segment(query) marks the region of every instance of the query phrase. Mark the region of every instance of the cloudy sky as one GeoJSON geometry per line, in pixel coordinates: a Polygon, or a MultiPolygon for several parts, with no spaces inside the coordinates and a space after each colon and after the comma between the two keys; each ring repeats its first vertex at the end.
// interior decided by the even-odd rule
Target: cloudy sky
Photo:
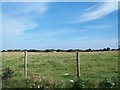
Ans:
{"type": "Polygon", "coordinates": [[[78,48],[81,49],[85,49],[89,48],[96,49],[108,47],[113,48],[117,48],[118,46],[118,3],[112,2],[2,2],[2,16],[1,13],[2,19],[2,45],[3,45],[2,49],[46,49],[51,48],[58,49],[56,48],[63,49],[68,49],[72,48],[74,49],[78,48]]]}

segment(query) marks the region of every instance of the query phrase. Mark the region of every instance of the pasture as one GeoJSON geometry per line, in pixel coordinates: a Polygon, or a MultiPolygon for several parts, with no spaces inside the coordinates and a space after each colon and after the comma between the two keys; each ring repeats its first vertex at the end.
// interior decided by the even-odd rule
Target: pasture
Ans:
{"type": "MultiPolygon", "coordinates": [[[[59,82],[61,88],[65,87],[65,83],[75,79],[77,78],[76,73],[76,53],[74,52],[28,52],[28,78],[35,77],[41,77],[46,78],[51,80],[55,80],[58,84],[59,82]]],[[[108,51],[104,52],[80,52],[80,73],[80,77],[85,79],[89,79],[91,81],[95,83],[97,83],[101,80],[107,77],[108,78],[117,77],[118,75],[118,52],[116,51],[108,51]]],[[[23,87],[27,87],[25,86],[24,77],[24,71],[23,66],[24,68],[24,61],[23,63],[24,57],[24,53],[22,52],[2,52],[2,69],[9,67],[10,69],[14,71],[13,75],[10,82],[11,82],[9,86],[14,88],[15,87],[21,88],[23,87]]],[[[3,82],[3,87],[6,87],[4,80],[3,82]]]]}

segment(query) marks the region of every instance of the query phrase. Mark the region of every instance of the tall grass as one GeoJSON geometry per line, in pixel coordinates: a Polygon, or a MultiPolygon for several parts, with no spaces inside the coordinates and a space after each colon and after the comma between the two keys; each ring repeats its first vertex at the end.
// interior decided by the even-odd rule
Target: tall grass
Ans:
{"type": "MultiPolygon", "coordinates": [[[[28,52],[28,78],[30,78],[34,76],[38,76],[47,78],[52,80],[56,80],[59,84],[60,83],[62,82],[63,84],[68,81],[77,78],[76,75],[76,53],[74,52],[69,52],[71,53],[65,52],[50,52],[46,53],[40,52],[28,52]],[[65,74],[66,73],[69,75],[65,76],[65,74]]],[[[87,78],[88,79],[96,83],[97,83],[101,80],[107,77],[108,78],[117,77],[118,75],[118,53],[114,51],[109,51],[107,52],[80,52],[80,62],[81,68],[80,66],[81,72],[81,77],[85,79],[87,78]]],[[[17,81],[21,80],[24,81],[23,65],[24,53],[22,52],[3,52],[2,55],[2,68],[6,68],[7,67],[11,68],[14,72],[13,78],[13,81],[17,81]]],[[[22,86],[23,85],[19,86],[22,87],[22,86]]],[[[64,85],[63,86],[64,88],[64,85]]]]}

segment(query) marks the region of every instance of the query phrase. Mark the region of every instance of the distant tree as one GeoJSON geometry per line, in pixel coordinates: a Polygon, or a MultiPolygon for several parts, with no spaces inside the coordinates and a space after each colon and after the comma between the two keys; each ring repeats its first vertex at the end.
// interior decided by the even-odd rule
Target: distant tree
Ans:
{"type": "Polygon", "coordinates": [[[22,50],[18,49],[13,50],[16,52],[20,52],[22,50]]]}
{"type": "Polygon", "coordinates": [[[89,52],[93,50],[90,48],[88,49],[84,50],[87,52],[89,52]]]}
{"type": "Polygon", "coordinates": [[[7,52],[7,50],[3,50],[0,52],[7,52]]]}
{"type": "Polygon", "coordinates": [[[69,50],[66,51],[68,52],[73,52],[74,50],[73,49],[69,49],[69,50]]]}
{"type": "Polygon", "coordinates": [[[108,46],[106,50],[109,51],[110,51],[110,48],[108,46]]]}
{"type": "Polygon", "coordinates": [[[50,49],[51,52],[57,51],[54,49],[50,49]]]}
{"type": "Polygon", "coordinates": [[[7,52],[11,52],[15,50],[9,49],[8,48],[7,52]]]}
{"type": "Polygon", "coordinates": [[[106,48],[104,48],[103,51],[110,51],[110,48],[108,47],[106,48]]]}
{"type": "Polygon", "coordinates": [[[77,51],[83,51],[79,49],[74,49],[75,53],[77,51]]]}
{"type": "Polygon", "coordinates": [[[98,51],[103,51],[103,49],[99,49],[98,51]]]}
{"type": "Polygon", "coordinates": [[[30,52],[38,52],[40,50],[33,49],[31,49],[26,51],[30,52]]]}
{"type": "Polygon", "coordinates": [[[55,50],[58,52],[62,52],[62,50],[60,49],[55,50]]]}
{"type": "Polygon", "coordinates": [[[102,51],[107,51],[105,47],[102,51]]]}
{"type": "Polygon", "coordinates": [[[117,49],[111,49],[111,51],[115,51],[117,49]]]}
{"type": "Polygon", "coordinates": [[[45,52],[51,52],[51,50],[50,49],[46,49],[45,52]]]}

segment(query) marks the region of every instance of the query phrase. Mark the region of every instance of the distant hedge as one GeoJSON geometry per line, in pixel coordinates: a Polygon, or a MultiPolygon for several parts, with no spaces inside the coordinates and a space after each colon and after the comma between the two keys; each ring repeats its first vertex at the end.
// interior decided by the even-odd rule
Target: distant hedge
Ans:
{"type": "Polygon", "coordinates": [[[74,52],[78,51],[83,52],[87,52],[100,51],[116,51],[120,50],[120,48],[116,49],[110,49],[108,46],[107,48],[99,49],[92,49],[90,48],[85,50],[79,49],[70,49],[66,50],[60,49],[48,49],[42,50],[32,49],[26,50],[27,49],[22,50],[20,49],[16,49],[12,50],[14,49],[3,50],[0,52],[21,52],[25,51],[30,52],[74,52]]]}

